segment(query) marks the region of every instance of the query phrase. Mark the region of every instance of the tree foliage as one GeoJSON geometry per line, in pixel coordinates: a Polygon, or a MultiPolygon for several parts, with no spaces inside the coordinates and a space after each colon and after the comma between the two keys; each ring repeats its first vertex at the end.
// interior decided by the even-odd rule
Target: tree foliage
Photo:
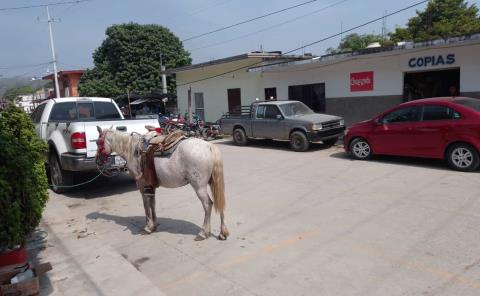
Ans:
{"type": "Polygon", "coordinates": [[[46,144],[36,137],[33,124],[27,114],[21,109],[10,104],[0,115],[0,150],[3,154],[0,158],[0,251],[24,243],[25,237],[32,232],[39,223],[43,209],[48,198],[47,187],[47,178],[44,163],[44,154],[47,149],[46,144]]]}
{"type": "Polygon", "coordinates": [[[369,45],[373,43],[378,42],[382,44],[384,42],[384,38],[380,35],[372,34],[364,34],[360,35],[356,33],[352,33],[343,38],[340,44],[337,49],[331,48],[327,49],[327,52],[332,54],[337,53],[355,51],[366,48],[369,45]]]}
{"type": "Polygon", "coordinates": [[[469,35],[480,32],[480,19],[478,15],[478,9],[474,4],[470,5],[464,0],[431,0],[424,11],[417,11],[417,15],[409,19],[408,23],[406,28],[397,28],[390,36],[394,42],[410,40],[417,41],[422,41],[436,39],[446,39],[455,36],[469,35]]]}
{"type": "MultiPolygon", "coordinates": [[[[79,91],[81,96],[98,96],[115,97],[124,93],[128,90],[138,92],[161,88],[160,59],[162,54],[163,62],[167,69],[184,66],[191,64],[190,54],[185,51],[181,42],[169,29],[158,25],[142,25],[133,23],[110,26],[106,31],[106,38],[101,45],[93,54],[94,68],[86,71],[79,82],[79,91]]],[[[169,89],[174,90],[175,84],[172,78],[168,78],[169,89]]]]}
{"type": "Polygon", "coordinates": [[[15,87],[8,89],[5,93],[3,97],[7,100],[10,101],[12,101],[20,95],[32,94],[33,93],[37,90],[36,89],[30,85],[24,85],[26,86],[15,87]]]}

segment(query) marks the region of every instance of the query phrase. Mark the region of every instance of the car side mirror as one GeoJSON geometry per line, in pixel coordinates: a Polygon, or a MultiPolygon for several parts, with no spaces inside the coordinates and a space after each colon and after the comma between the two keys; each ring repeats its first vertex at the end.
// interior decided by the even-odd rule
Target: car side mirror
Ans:
{"type": "Polygon", "coordinates": [[[283,116],[281,114],[277,114],[276,117],[277,120],[279,120],[283,119],[283,116]]]}

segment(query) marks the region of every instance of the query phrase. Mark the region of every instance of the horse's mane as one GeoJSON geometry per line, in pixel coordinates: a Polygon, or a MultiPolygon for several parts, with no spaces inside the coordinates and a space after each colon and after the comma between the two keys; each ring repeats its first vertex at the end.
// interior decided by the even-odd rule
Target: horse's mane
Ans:
{"type": "Polygon", "coordinates": [[[111,131],[111,140],[112,150],[115,151],[127,154],[132,156],[136,154],[137,150],[141,149],[141,139],[140,135],[127,133],[113,130],[109,130],[111,131]]]}

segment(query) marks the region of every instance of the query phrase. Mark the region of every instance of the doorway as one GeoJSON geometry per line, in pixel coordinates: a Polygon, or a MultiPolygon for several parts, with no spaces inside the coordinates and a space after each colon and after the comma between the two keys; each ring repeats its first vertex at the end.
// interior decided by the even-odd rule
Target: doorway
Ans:
{"type": "Polygon", "coordinates": [[[299,85],[289,86],[289,100],[297,100],[302,102],[309,107],[315,112],[320,113],[325,112],[325,83],[319,83],[317,84],[299,85]]]}
{"type": "Polygon", "coordinates": [[[452,96],[452,94],[458,97],[460,88],[460,71],[459,67],[454,69],[432,71],[416,72],[405,73],[404,78],[404,99],[407,101],[426,98],[452,96]]]}
{"type": "Polygon", "coordinates": [[[228,112],[231,114],[235,114],[237,115],[241,113],[241,90],[240,88],[236,88],[234,89],[229,89],[227,90],[228,102],[228,112]]]}

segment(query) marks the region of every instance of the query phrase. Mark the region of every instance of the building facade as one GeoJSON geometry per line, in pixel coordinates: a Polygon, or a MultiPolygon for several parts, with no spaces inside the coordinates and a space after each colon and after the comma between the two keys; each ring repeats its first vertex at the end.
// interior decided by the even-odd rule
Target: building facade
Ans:
{"type": "Polygon", "coordinates": [[[192,107],[195,111],[198,96],[203,98],[203,110],[206,120],[214,121],[221,117],[224,112],[233,111],[230,104],[233,100],[238,106],[238,94],[240,94],[240,105],[246,105],[258,99],[301,100],[315,111],[343,116],[348,124],[367,119],[378,113],[405,101],[423,98],[459,95],[480,98],[480,36],[472,36],[467,39],[458,38],[453,40],[416,44],[405,44],[400,47],[385,49],[370,49],[369,51],[311,58],[307,60],[271,62],[256,65],[223,75],[219,75],[235,67],[227,65],[215,69],[211,66],[177,73],[178,104],[181,111],[188,108],[186,92],[190,87],[195,97],[192,107]],[[205,79],[214,76],[216,72],[218,77],[205,79]]]}
{"type": "MultiPolygon", "coordinates": [[[[60,93],[60,97],[79,97],[78,88],[78,84],[85,70],[69,70],[67,71],[59,71],[57,74],[60,93]]],[[[49,74],[41,79],[48,80],[52,80],[54,83],[54,74],[49,74]]],[[[55,98],[55,93],[53,95],[55,98]]]]}

